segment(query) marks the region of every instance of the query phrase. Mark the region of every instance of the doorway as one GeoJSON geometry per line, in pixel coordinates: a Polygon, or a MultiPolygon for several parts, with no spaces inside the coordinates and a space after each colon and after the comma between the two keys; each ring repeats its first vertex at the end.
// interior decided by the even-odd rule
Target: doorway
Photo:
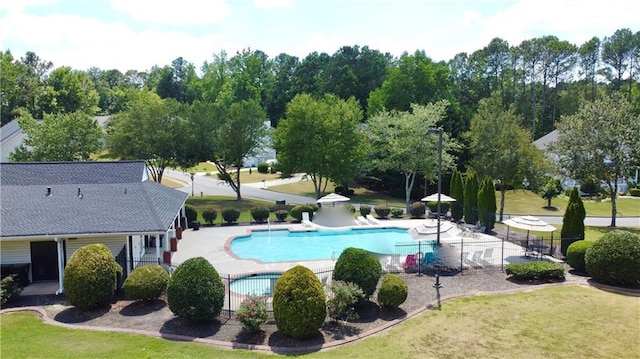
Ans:
{"type": "Polygon", "coordinates": [[[32,282],[41,281],[50,281],[59,279],[57,260],[58,260],[57,245],[55,241],[43,241],[39,242],[30,242],[31,257],[32,277],[32,282]]]}

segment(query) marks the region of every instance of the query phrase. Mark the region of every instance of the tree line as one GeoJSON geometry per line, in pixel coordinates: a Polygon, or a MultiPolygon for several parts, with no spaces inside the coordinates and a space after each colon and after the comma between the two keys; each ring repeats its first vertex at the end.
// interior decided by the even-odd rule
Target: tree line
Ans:
{"type": "MultiPolygon", "coordinates": [[[[52,70],[53,64],[30,52],[16,61],[9,50],[2,52],[0,115],[3,124],[18,116],[29,140],[14,154],[14,160],[47,160],[47,150],[70,156],[69,160],[86,160],[95,149],[94,132],[69,131],[69,122],[90,129],[95,114],[111,114],[104,144],[113,158],[145,158],[154,179],[160,181],[165,168],[172,166],[187,168],[204,159],[215,161],[222,179],[228,182],[240,198],[239,168],[244,157],[255,153],[269,140],[278,152],[278,165],[284,174],[304,171],[309,175],[319,196],[330,182],[348,188],[356,178],[359,184],[397,194],[408,203],[436,179],[437,138],[428,129],[443,129],[443,166],[447,178],[453,169],[474,168],[480,178],[491,177],[502,191],[501,213],[507,188],[541,188],[544,176],[555,172],[531,141],[557,128],[574,130],[561,122],[593,119],[594,113],[580,114],[587,104],[607,99],[625,110],[606,114],[620,118],[622,142],[633,156],[606,155],[622,167],[609,179],[627,175],[631,166],[638,163],[635,154],[640,136],[636,131],[640,103],[638,75],[640,64],[640,34],[624,28],[601,40],[595,37],[580,46],[548,36],[526,40],[514,47],[498,37],[472,54],[460,53],[449,61],[434,62],[421,50],[395,57],[367,47],[344,46],[332,55],[314,52],[302,59],[282,53],[271,60],[263,51],[246,49],[230,57],[223,51],[197,69],[182,57],[163,67],[155,66],[146,72],[91,69],[82,72],[64,66],[52,70]],[[55,138],[64,138],[76,147],[38,146],[55,138]],[[83,139],[92,139],[90,148],[82,148],[83,139]],[[270,121],[274,129],[270,134],[263,121],[270,121]]],[[[580,144],[605,147],[602,143],[576,140],[569,146],[563,135],[556,149],[569,155],[580,144]]],[[[602,177],[593,169],[576,171],[566,161],[561,163],[565,173],[571,168],[574,175],[602,177]]],[[[580,163],[589,160],[587,149],[580,163]]],[[[600,136],[612,139],[605,130],[600,136]]]]}

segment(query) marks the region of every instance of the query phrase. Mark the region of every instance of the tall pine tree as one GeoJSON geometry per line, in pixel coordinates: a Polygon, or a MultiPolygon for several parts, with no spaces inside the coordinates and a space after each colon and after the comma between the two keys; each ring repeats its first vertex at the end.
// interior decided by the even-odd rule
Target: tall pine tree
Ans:
{"type": "Polygon", "coordinates": [[[577,188],[575,186],[571,193],[563,219],[563,225],[561,233],[561,253],[566,256],[566,251],[570,244],[578,240],[583,240],[585,235],[585,229],[584,220],[586,216],[586,211],[577,188]]]}
{"type": "Polygon", "coordinates": [[[479,186],[476,172],[472,170],[468,170],[466,176],[466,180],[464,190],[464,219],[466,223],[471,224],[476,224],[478,221],[478,210],[477,206],[478,188],[479,186]]]}
{"type": "Polygon", "coordinates": [[[450,186],[450,194],[452,198],[456,199],[456,201],[451,203],[451,213],[453,221],[459,221],[463,218],[464,204],[464,185],[461,173],[456,169],[455,169],[452,175],[450,186]]]}

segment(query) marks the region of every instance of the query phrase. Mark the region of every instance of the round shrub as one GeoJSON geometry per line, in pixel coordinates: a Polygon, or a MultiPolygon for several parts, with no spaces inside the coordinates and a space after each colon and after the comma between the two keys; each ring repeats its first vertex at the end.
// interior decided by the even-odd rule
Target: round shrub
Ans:
{"type": "Polygon", "coordinates": [[[161,266],[156,264],[154,265],[146,265],[134,269],[124,282],[124,291],[127,298],[131,300],[155,300],[162,294],[167,287],[170,277],[167,271],[161,266]]]}
{"type": "Polygon", "coordinates": [[[205,209],[202,214],[203,219],[209,224],[213,224],[217,217],[217,212],[216,210],[212,208],[207,208],[209,209],[205,209]]]}
{"type": "Polygon", "coordinates": [[[353,205],[349,203],[345,204],[342,206],[347,210],[352,213],[355,213],[355,209],[354,205],[353,205]]]}
{"type": "Polygon", "coordinates": [[[408,293],[408,286],[403,279],[396,275],[388,273],[383,276],[378,293],[378,304],[384,307],[398,308],[407,299],[408,293]]]}
{"type": "Polygon", "coordinates": [[[197,220],[198,214],[197,210],[196,209],[193,205],[187,204],[185,204],[185,215],[189,223],[193,221],[197,220]]]}
{"type": "Polygon", "coordinates": [[[86,310],[109,305],[117,285],[118,279],[122,274],[122,268],[117,264],[111,251],[103,244],[91,244],[80,248],[74,252],[66,266],[64,272],[64,281],[65,297],[70,304],[81,310],[86,310]]]}
{"type": "Polygon", "coordinates": [[[273,311],[277,328],[283,335],[298,339],[306,338],[316,334],[326,318],[327,312],[325,292],[318,278],[310,269],[298,265],[283,273],[277,281],[275,287],[273,297],[273,311]]]}
{"type": "Polygon", "coordinates": [[[236,311],[235,318],[242,323],[243,329],[250,332],[260,332],[260,326],[266,322],[268,318],[268,315],[266,303],[266,298],[264,297],[253,295],[248,295],[242,302],[240,306],[236,311]]]}
{"type": "Polygon", "coordinates": [[[222,216],[225,222],[230,223],[236,222],[238,219],[240,215],[240,210],[235,208],[226,208],[222,210],[222,216]]]}
{"type": "Polygon", "coordinates": [[[424,203],[420,202],[415,202],[411,205],[411,209],[410,212],[412,217],[415,218],[423,218],[426,212],[426,207],[424,203]]]}
{"type": "Polygon", "coordinates": [[[252,217],[256,222],[261,223],[266,222],[266,221],[269,217],[269,209],[266,207],[254,207],[252,208],[251,209],[251,213],[252,217]]]}
{"type": "Polygon", "coordinates": [[[637,285],[640,281],[640,238],[629,231],[615,230],[604,235],[587,250],[585,257],[586,271],[596,280],[602,283],[616,285],[637,285]]]}
{"type": "Polygon", "coordinates": [[[263,173],[264,174],[268,173],[269,165],[267,162],[262,162],[257,165],[257,169],[259,173],[263,173]]]}
{"type": "Polygon", "coordinates": [[[362,216],[366,216],[370,214],[371,212],[371,207],[367,205],[361,205],[359,211],[362,216]]]}
{"type": "Polygon", "coordinates": [[[302,213],[304,212],[308,212],[310,220],[314,219],[313,218],[313,213],[318,210],[318,207],[313,205],[297,205],[292,208],[290,212],[291,217],[292,217],[300,221],[302,220],[302,213]]]}
{"type": "Polygon", "coordinates": [[[586,271],[585,260],[585,256],[588,249],[592,246],[594,242],[590,241],[583,240],[579,240],[574,242],[568,247],[567,252],[567,263],[574,269],[578,271],[584,272],[586,271]]]}
{"type": "Polygon", "coordinates": [[[287,210],[281,209],[275,212],[276,217],[278,221],[285,221],[289,214],[289,213],[287,210]]]}
{"type": "Polygon", "coordinates": [[[342,281],[355,283],[362,289],[365,295],[366,300],[374,293],[382,272],[382,268],[380,263],[375,256],[365,250],[357,248],[349,247],[344,250],[336,262],[333,274],[333,279],[342,281]]]}
{"type": "Polygon", "coordinates": [[[374,209],[374,210],[376,214],[379,218],[387,218],[389,215],[391,211],[387,206],[376,206],[374,209]]]}
{"type": "Polygon", "coordinates": [[[401,218],[404,214],[404,210],[399,208],[395,208],[391,210],[392,217],[395,218],[401,218]]]}
{"type": "MultiPolygon", "coordinates": [[[[427,206],[431,212],[437,212],[437,201],[431,201],[427,203],[427,206]]],[[[441,207],[441,211],[442,213],[446,213],[449,209],[450,207],[450,203],[441,201],[440,205],[441,207]]]]}
{"type": "Polygon", "coordinates": [[[220,313],[222,309],[224,301],[224,285],[218,273],[212,265],[204,257],[195,257],[185,261],[176,268],[169,282],[166,293],[169,309],[176,315],[188,321],[195,322],[210,320],[215,319],[220,313]]]}

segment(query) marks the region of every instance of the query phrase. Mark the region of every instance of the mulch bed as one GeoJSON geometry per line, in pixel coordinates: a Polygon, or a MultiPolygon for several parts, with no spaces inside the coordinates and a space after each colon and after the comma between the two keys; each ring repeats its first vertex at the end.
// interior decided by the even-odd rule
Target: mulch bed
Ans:
{"type": "Polygon", "coordinates": [[[110,307],[82,312],[66,305],[63,298],[54,296],[20,297],[9,306],[41,306],[54,321],[75,325],[118,328],[147,331],[170,337],[176,335],[242,344],[270,346],[273,351],[289,352],[288,348],[317,348],[335,341],[356,337],[375,330],[387,327],[392,321],[401,320],[413,314],[437,305],[441,299],[465,295],[515,290],[536,284],[514,282],[507,279],[506,275],[498,269],[484,269],[482,270],[465,270],[464,275],[444,276],[440,277],[441,288],[435,289],[435,279],[432,275],[399,274],[409,285],[409,295],[405,303],[395,310],[382,309],[374,302],[376,295],[372,296],[372,300],[357,308],[360,319],[354,322],[342,323],[327,321],[317,334],[305,340],[293,340],[278,333],[275,323],[271,320],[262,326],[263,331],[258,333],[248,333],[243,330],[241,324],[233,318],[228,318],[226,311],[217,319],[209,322],[194,324],[182,320],[174,315],[169,309],[164,298],[149,302],[139,302],[129,301],[123,298],[116,298],[110,307]]]}

